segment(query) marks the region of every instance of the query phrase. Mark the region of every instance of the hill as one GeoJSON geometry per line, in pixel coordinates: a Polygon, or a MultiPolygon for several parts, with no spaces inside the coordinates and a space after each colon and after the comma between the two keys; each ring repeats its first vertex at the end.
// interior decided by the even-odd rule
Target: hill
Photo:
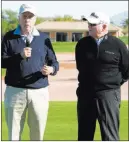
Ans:
{"type": "Polygon", "coordinates": [[[122,22],[126,19],[128,19],[128,11],[125,11],[121,13],[115,15],[110,18],[111,22],[114,22],[112,23],[118,26],[122,26],[122,22]]]}

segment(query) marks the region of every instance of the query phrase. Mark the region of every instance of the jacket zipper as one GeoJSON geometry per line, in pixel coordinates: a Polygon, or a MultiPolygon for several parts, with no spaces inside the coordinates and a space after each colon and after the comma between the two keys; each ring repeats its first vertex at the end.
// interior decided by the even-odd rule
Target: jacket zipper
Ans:
{"type": "Polygon", "coordinates": [[[106,39],[108,38],[107,35],[105,35],[99,45],[97,43],[97,60],[99,56],[99,50],[100,52],[99,47],[100,49],[100,44],[106,39]]]}
{"type": "Polygon", "coordinates": [[[97,60],[99,56],[99,45],[97,45],[97,60]]]}

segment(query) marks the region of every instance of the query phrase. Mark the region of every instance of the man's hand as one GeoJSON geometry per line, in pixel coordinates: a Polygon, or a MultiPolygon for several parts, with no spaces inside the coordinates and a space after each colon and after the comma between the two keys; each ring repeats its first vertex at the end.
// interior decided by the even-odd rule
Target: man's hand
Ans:
{"type": "Polygon", "coordinates": [[[31,57],[32,48],[28,47],[25,47],[21,53],[21,55],[24,59],[30,57],[31,57]]]}
{"type": "Polygon", "coordinates": [[[54,70],[53,67],[45,65],[44,65],[41,71],[43,75],[48,75],[52,73],[53,73],[54,70]]]}

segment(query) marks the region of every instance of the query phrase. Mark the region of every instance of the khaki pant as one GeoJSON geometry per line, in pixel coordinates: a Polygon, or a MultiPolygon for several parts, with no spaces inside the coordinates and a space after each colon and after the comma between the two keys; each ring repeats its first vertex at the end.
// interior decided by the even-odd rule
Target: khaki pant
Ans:
{"type": "Polygon", "coordinates": [[[9,140],[20,140],[24,125],[26,113],[26,112],[28,108],[28,124],[30,131],[30,140],[43,140],[43,137],[47,120],[47,117],[49,105],[49,96],[48,87],[43,88],[39,89],[29,89],[17,88],[9,86],[7,86],[5,92],[5,98],[4,102],[5,106],[5,116],[8,128],[8,132],[9,140]]]}

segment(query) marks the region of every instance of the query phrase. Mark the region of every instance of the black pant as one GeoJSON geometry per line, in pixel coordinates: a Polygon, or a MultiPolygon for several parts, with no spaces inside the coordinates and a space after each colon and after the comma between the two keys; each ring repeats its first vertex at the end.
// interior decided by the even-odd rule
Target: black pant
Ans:
{"type": "Polygon", "coordinates": [[[81,141],[91,141],[94,139],[94,135],[96,126],[96,121],[98,118],[99,126],[100,124],[101,136],[103,141],[119,140],[119,115],[121,98],[120,97],[120,89],[113,89],[115,90],[102,91],[92,94],[85,93],[85,96],[89,96],[90,94],[90,97],[83,97],[84,94],[78,94],[77,110],[78,118],[78,140],[81,141]]]}

